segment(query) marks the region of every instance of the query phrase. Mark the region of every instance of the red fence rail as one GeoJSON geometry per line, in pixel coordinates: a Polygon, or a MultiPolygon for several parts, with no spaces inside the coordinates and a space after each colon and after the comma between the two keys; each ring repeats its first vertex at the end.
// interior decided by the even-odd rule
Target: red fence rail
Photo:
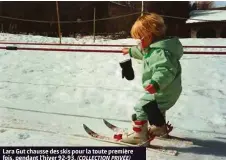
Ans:
{"type": "Polygon", "coordinates": [[[32,43],[16,42],[0,42],[0,44],[11,44],[26,45],[48,45],[52,46],[50,45],[63,46],[94,46],[109,47],[130,47],[134,45],[121,45],[111,44],[113,45],[109,44],[68,44],[64,43],[66,44],[49,43],[32,43]]]}
{"type": "Polygon", "coordinates": [[[44,51],[58,51],[73,52],[94,52],[109,53],[122,53],[121,50],[95,50],[79,49],[65,49],[57,48],[59,49],[53,48],[35,48],[19,47],[11,46],[7,46],[5,47],[0,47],[0,49],[11,50],[29,50],[44,51]]]}
{"type": "MultiPolygon", "coordinates": [[[[108,47],[130,47],[134,45],[124,45],[120,44],[122,45],[112,44],[71,44],[73,43],[68,44],[64,43],[65,44],[49,43],[33,43],[17,42],[0,42],[0,44],[13,44],[17,45],[15,44],[22,45],[50,45],[51,47],[51,45],[55,46],[53,45],[60,46],[93,46],[108,47]]],[[[226,45],[222,46],[196,46],[188,45],[190,46],[186,45],[188,46],[184,46],[182,47],[189,48],[226,48],[226,45]]]]}
{"type": "MultiPolygon", "coordinates": [[[[46,48],[35,48],[19,47],[11,46],[7,46],[5,47],[0,47],[0,49],[11,50],[28,50],[45,51],[59,51],[63,52],[61,51],[68,52],[91,52],[96,53],[94,52],[103,53],[122,53],[121,50],[96,50],[80,49],[68,49],[46,48]]],[[[212,52],[208,52],[198,51],[200,52],[194,51],[184,51],[184,54],[200,54],[211,55],[215,54],[220,55],[226,55],[226,52],[218,52],[214,51],[212,52]]]]}

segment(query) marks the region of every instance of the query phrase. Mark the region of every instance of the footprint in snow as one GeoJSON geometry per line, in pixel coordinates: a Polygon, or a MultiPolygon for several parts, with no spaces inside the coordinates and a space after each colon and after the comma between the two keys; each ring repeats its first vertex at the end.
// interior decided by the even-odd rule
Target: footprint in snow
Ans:
{"type": "Polygon", "coordinates": [[[0,129],[0,133],[3,133],[7,131],[6,129],[0,129]]]}
{"type": "Polygon", "coordinates": [[[17,136],[19,136],[19,139],[26,139],[30,137],[30,135],[26,133],[21,133],[17,136]]]}

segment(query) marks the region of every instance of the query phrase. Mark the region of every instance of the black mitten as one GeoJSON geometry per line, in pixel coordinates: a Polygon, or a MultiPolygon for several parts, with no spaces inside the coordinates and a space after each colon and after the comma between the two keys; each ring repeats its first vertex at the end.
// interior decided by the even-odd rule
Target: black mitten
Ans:
{"type": "Polygon", "coordinates": [[[134,75],[134,71],[132,67],[132,63],[131,59],[128,59],[122,62],[120,62],[120,65],[122,69],[122,78],[124,78],[124,77],[128,80],[133,80],[135,76],[134,75]]]}

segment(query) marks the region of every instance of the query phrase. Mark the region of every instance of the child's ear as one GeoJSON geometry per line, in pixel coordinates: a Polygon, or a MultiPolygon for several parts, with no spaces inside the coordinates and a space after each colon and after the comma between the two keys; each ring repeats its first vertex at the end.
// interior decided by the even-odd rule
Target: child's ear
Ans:
{"type": "Polygon", "coordinates": [[[153,41],[153,37],[151,33],[149,36],[149,42],[151,43],[153,41]]]}
{"type": "Polygon", "coordinates": [[[152,34],[150,34],[149,37],[150,40],[154,39],[153,38],[152,34]]]}

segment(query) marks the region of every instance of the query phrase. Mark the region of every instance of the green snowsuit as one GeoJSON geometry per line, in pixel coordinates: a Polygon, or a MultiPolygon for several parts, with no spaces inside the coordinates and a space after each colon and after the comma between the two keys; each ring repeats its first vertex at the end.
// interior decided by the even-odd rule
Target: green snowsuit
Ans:
{"type": "Polygon", "coordinates": [[[139,103],[135,105],[134,109],[139,120],[147,120],[147,116],[142,107],[151,101],[157,100],[156,101],[161,112],[163,113],[174,105],[178,99],[180,95],[182,90],[181,77],[181,66],[179,61],[183,54],[183,47],[178,38],[173,38],[165,39],[153,43],[147,48],[142,51],[136,46],[130,48],[129,51],[130,56],[136,59],[143,61],[143,69],[142,82],[144,89],[148,84],[152,84],[157,91],[155,94],[151,94],[145,90],[145,94],[140,98],[139,103]]]}

